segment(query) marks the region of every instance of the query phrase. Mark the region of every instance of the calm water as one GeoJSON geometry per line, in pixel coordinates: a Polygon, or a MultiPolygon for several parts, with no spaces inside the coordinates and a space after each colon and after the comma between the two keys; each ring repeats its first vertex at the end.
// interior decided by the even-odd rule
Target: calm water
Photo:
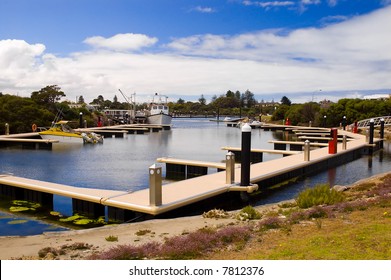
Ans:
{"type": "MultiPolygon", "coordinates": [[[[148,187],[148,167],[156,162],[156,158],[167,157],[221,162],[225,157],[226,151],[221,150],[222,146],[241,146],[241,131],[237,128],[228,127],[224,124],[212,122],[207,119],[174,119],[172,130],[140,135],[130,135],[126,138],[105,138],[103,145],[93,145],[67,146],[56,145],[52,151],[40,150],[0,149],[0,173],[11,173],[17,176],[70,185],[79,187],[134,191],[148,187]]],[[[292,198],[303,188],[326,182],[333,184],[348,184],[363,178],[391,170],[391,151],[387,142],[384,150],[371,156],[365,156],[355,161],[331,170],[314,175],[290,187],[265,196],[258,204],[274,202],[292,198]]],[[[269,140],[279,139],[286,139],[286,134],[279,132],[271,132],[256,129],[252,130],[252,148],[258,148],[273,149],[273,144],[268,143],[269,140]]],[[[54,204],[55,210],[71,216],[70,199],[56,196],[54,204]]],[[[9,226],[11,218],[6,214],[0,212],[0,225],[2,229],[5,222],[9,226]]],[[[278,155],[264,154],[264,161],[271,160],[282,156],[278,155]]],[[[22,223],[17,225],[21,234],[20,228],[31,228],[30,224],[22,223]]],[[[13,234],[11,230],[0,230],[0,235],[13,234]]],[[[42,231],[46,231],[48,226],[43,224],[42,231]]]]}

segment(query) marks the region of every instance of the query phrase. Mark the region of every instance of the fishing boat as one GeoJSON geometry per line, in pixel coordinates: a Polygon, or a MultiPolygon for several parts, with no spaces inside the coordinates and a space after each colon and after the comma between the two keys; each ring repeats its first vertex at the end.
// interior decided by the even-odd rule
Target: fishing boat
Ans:
{"type": "Polygon", "coordinates": [[[42,139],[46,139],[57,140],[61,143],[79,143],[81,144],[86,143],[90,143],[94,144],[99,143],[103,143],[103,137],[100,135],[92,132],[90,133],[84,133],[86,132],[81,133],[74,130],[68,125],[71,122],[62,120],[54,123],[48,130],[38,132],[42,139]]]}
{"type": "Polygon", "coordinates": [[[159,125],[171,125],[172,120],[172,116],[169,112],[169,108],[167,104],[167,96],[163,96],[165,97],[165,101],[162,100],[162,96],[157,93],[155,93],[155,95],[152,101],[149,105],[149,109],[147,112],[147,122],[148,124],[159,125]]]}

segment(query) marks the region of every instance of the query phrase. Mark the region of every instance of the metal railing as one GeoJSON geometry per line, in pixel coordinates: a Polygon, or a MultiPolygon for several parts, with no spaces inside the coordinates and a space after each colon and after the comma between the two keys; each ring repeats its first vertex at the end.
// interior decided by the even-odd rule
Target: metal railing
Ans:
{"type": "MultiPolygon", "coordinates": [[[[358,129],[359,128],[365,128],[369,126],[370,120],[372,120],[373,118],[374,124],[375,128],[376,127],[380,126],[382,118],[383,120],[384,118],[384,125],[386,126],[390,126],[391,124],[391,116],[382,116],[380,117],[376,117],[363,120],[357,122],[358,129]]],[[[354,126],[354,124],[351,125],[354,126]]]]}

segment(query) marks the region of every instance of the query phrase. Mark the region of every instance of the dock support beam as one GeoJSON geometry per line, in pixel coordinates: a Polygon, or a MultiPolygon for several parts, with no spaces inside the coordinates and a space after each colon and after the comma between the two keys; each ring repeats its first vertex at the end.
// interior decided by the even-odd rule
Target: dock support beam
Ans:
{"type": "Polygon", "coordinates": [[[246,123],[242,128],[242,136],[241,157],[241,186],[249,186],[250,184],[250,168],[251,146],[251,126],[246,123]]]}
{"type": "Polygon", "coordinates": [[[380,145],[381,150],[384,146],[384,128],[385,122],[384,118],[381,118],[380,123],[380,139],[381,137],[380,145]]]}
{"type": "Polygon", "coordinates": [[[235,166],[235,154],[231,152],[228,152],[226,155],[226,184],[233,184],[235,180],[235,174],[234,170],[235,166]]]}
{"type": "Polygon", "coordinates": [[[369,144],[373,144],[374,142],[374,119],[371,119],[369,125],[369,144]]]}
{"type": "Polygon", "coordinates": [[[84,215],[88,217],[97,218],[101,216],[105,216],[105,209],[104,205],[96,203],[78,199],[74,198],[72,198],[72,206],[73,214],[79,214],[84,215]]]}
{"type": "Polygon", "coordinates": [[[344,150],[348,149],[347,148],[347,139],[346,135],[343,135],[342,148],[344,150]]]}
{"type": "Polygon", "coordinates": [[[108,207],[108,220],[111,222],[127,222],[135,218],[136,216],[135,212],[130,210],[123,209],[115,207],[108,207]]]}
{"type": "Polygon", "coordinates": [[[157,166],[155,165],[157,164],[153,164],[153,165],[149,167],[149,196],[150,206],[158,206],[162,205],[162,168],[157,166]]]}
{"type": "Polygon", "coordinates": [[[304,161],[310,161],[310,141],[308,140],[307,139],[304,143],[304,161]]]}

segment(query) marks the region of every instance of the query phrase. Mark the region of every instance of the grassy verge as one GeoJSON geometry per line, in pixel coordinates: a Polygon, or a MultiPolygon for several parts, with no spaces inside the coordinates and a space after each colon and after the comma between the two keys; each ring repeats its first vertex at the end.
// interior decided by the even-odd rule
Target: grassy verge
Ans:
{"type": "Polygon", "coordinates": [[[391,218],[384,215],[385,212],[390,213],[391,207],[385,207],[372,206],[365,210],[342,214],[334,218],[322,218],[320,228],[319,225],[319,220],[311,220],[293,225],[289,231],[282,229],[269,230],[263,234],[258,234],[257,238],[253,238],[241,252],[227,251],[216,252],[207,256],[207,259],[259,259],[282,260],[311,260],[315,259],[332,260],[355,260],[359,259],[364,260],[387,260],[391,258],[391,239],[390,235],[391,227],[391,218]]]}
{"type": "Polygon", "coordinates": [[[329,205],[315,206],[306,210],[300,210],[289,204],[290,208],[280,208],[278,212],[284,216],[278,227],[265,231],[254,233],[253,237],[243,250],[239,252],[227,251],[219,251],[208,255],[206,259],[243,259],[304,260],[320,259],[327,260],[391,260],[391,176],[387,175],[377,182],[364,182],[345,192],[345,201],[329,205]]]}
{"type": "MultiPolygon", "coordinates": [[[[99,251],[86,258],[91,259],[245,259],[310,260],[314,259],[335,260],[387,260],[391,259],[391,173],[377,178],[364,181],[349,188],[342,188],[344,192],[337,192],[325,185],[321,185],[311,190],[306,190],[298,196],[294,202],[288,202],[266,209],[255,209],[250,206],[244,208],[236,214],[230,214],[224,211],[215,209],[203,215],[204,219],[231,219],[228,225],[217,228],[204,227],[193,232],[185,232],[181,235],[166,238],[163,242],[152,241],[144,244],[137,244],[117,245],[105,251],[99,251]]],[[[140,230],[135,235],[143,235],[151,232],[147,230],[140,230]]]]}

